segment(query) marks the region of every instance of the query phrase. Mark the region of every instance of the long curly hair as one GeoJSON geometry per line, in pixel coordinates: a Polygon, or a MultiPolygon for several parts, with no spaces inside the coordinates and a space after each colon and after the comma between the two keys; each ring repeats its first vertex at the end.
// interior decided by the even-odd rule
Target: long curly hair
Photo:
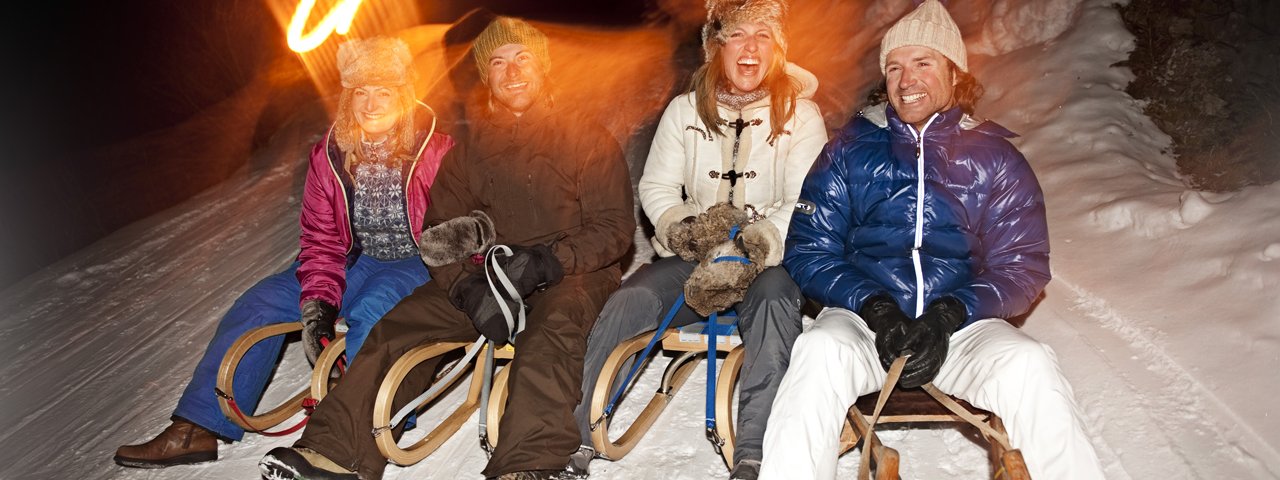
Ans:
{"type": "MultiPolygon", "coordinates": [[[[344,168],[348,173],[352,173],[352,167],[359,162],[359,143],[361,139],[361,127],[356,119],[353,105],[354,88],[344,88],[339,98],[337,117],[334,128],[336,140],[345,157],[344,168]]],[[[392,130],[397,149],[393,156],[398,162],[412,156],[416,135],[416,127],[414,121],[414,110],[416,99],[412,83],[407,83],[395,88],[397,96],[397,106],[400,111],[400,116],[392,130]]]]}
{"type": "MultiPolygon", "coordinates": [[[[785,125],[795,113],[795,106],[802,86],[785,71],[786,62],[784,50],[775,42],[772,47],[774,51],[773,59],[768,68],[760,88],[766,88],[773,100],[770,107],[771,138],[782,134],[785,125]]],[[[708,60],[694,72],[691,79],[698,115],[707,128],[719,135],[723,135],[719,123],[716,90],[729,84],[722,62],[723,49],[716,47],[708,60]]],[[[715,38],[708,41],[719,42],[715,38]]]]}

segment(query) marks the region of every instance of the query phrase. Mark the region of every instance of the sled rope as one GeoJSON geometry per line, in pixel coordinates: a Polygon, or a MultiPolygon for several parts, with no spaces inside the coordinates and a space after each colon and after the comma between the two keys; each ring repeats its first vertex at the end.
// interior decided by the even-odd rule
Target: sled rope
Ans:
{"type": "MultiPolygon", "coordinates": [[[[522,298],[497,259],[499,253],[508,257],[515,254],[507,245],[494,245],[486,255],[486,279],[506,321],[510,334],[508,341],[514,344],[514,339],[526,326],[524,303],[522,298]],[[513,313],[504,300],[507,296],[517,303],[518,316],[513,313]],[[499,284],[505,292],[505,296],[499,289],[499,284]],[[492,275],[489,268],[493,269],[492,275]]],[[[463,358],[425,392],[412,400],[395,413],[388,426],[375,428],[375,435],[380,433],[380,429],[397,425],[412,412],[419,408],[462,373],[488,340],[482,336],[468,347],[463,358]]],[[[486,357],[487,363],[484,374],[485,384],[482,390],[481,412],[487,411],[488,393],[492,380],[491,359],[493,349],[492,345],[486,357]]],[[[481,414],[481,431],[484,436],[485,415],[481,414]]]]}
{"type": "MultiPolygon", "coordinates": [[[[225,399],[229,408],[245,425],[250,427],[246,432],[272,437],[278,437],[288,435],[297,431],[305,426],[319,401],[309,396],[303,399],[302,404],[305,414],[303,418],[294,426],[278,431],[271,432],[251,426],[252,424],[240,408],[233,396],[227,394],[215,386],[215,394],[225,399]]],[[[336,364],[340,376],[345,374],[345,356],[339,358],[336,364]]],[[[321,348],[327,348],[331,342],[327,337],[320,337],[321,348]]]]}
{"type": "Polygon", "coordinates": [[[876,435],[874,429],[882,411],[898,381],[907,360],[912,352],[906,352],[905,354],[896,358],[889,368],[885,382],[878,396],[872,417],[868,421],[867,432],[861,440],[861,455],[858,478],[860,480],[870,480],[870,467],[872,438],[876,435]]]}
{"type": "Polygon", "coordinates": [[[679,310],[685,304],[685,295],[681,293],[663,318],[653,336],[637,358],[626,376],[612,396],[605,408],[600,418],[596,419],[589,427],[594,430],[605,420],[612,417],[618,401],[629,385],[635,375],[647,362],[654,347],[660,340],[679,310]]]}
{"type": "MultiPolygon", "coordinates": [[[[722,454],[722,448],[727,441],[720,436],[716,428],[715,395],[716,390],[717,331],[719,326],[718,321],[718,313],[713,313],[709,316],[707,331],[708,340],[707,361],[707,381],[705,405],[705,436],[712,444],[717,454],[722,454]]],[[[751,261],[747,258],[739,256],[721,256],[712,260],[713,263],[732,261],[750,265],[751,261]]],[[[735,225],[732,229],[730,234],[731,238],[736,236],[738,227],[735,225]]]]}
{"type": "Polygon", "coordinates": [[[929,395],[954,414],[977,428],[989,438],[998,443],[1007,451],[1015,450],[1010,443],[1006,434],[997,431],[993,428],[982,418],[971,413],[948,396],[931,383],[921,386],[929,395]]]}
{"type": "Polygon", "coordinates": [[[297,431],[302,428],[307,424],[310,415],[318,403],[314,398],[309,397],[303,400],[303,405],[305,413],[304,417],[295,425],[284,430],[271,432],[254,427],[242,411],[233,397],[227,394],[215,386],[215,394],[225,399],[229,407],[245,425],[253,427],[245,430],[250,433],[254,433],[270,437],[276,437],[288,435],[297,431]]]}

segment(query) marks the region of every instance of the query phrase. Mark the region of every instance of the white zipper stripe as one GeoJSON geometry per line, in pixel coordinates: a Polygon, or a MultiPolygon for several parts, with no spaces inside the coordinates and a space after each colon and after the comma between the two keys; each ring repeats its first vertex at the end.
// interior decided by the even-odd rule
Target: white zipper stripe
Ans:
{"type": "Polygon", "coordinates": [[[916,135],[914,129],[908,124],[908,128],[915,136],[917,147],[917,190],[914,241],[912,252],[912,257],[916,283],[916,301],[915,316],[918,317],[924,313],[924,300],[925,296],[922,263],[920,252],[922,245],[924,219],[923,217],[925,190],[925,173],[923,144],[925,131],[938,116],[936,112],[916,135]]]}

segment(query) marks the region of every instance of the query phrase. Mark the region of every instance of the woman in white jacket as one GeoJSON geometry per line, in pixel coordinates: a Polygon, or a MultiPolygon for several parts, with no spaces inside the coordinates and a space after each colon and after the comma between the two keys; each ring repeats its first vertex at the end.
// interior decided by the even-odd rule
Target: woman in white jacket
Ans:
{"type": "MultiPolygon", "coordinates": [[[[589,338],[582,389],[584,398],[574,413],[582,435],[582,445],[568,469],[582,476],[592,456],[589,412],[592,394],[602,366],[619,342],[657,327],[670,307],[677,301],[698,260],[674,256],[678,249],[668,243],[669,235],[715,204],[728,203],[747,210],[754,220],[741,231],[746,242],[759,246],[750,260],[765,267],[746,290],[745,297],[735,308],[739,316],[739,330],[747,352],[741,373],[733,478],[754,478],[762,455],[762,438],[772,401],[788,363],[791,346],[801,330],[801,292],[780,264],[786,232],[806,174],[828,137],[817,105],[810,99],[818,84],[814,75],[786,61],[786,41],[782,28],[787,6],[778,0],[726,0],[711,2],[702,37],[707,61],[693,74],[693,90],[672,100],[661,118],[638,188],[642,207],[657,229],[652,242],[661,259],[635,272],[607,302],[589,338]]],[[[678,312],[670,326],[679,327],[702,319],[687,305],[678,312]]]]}

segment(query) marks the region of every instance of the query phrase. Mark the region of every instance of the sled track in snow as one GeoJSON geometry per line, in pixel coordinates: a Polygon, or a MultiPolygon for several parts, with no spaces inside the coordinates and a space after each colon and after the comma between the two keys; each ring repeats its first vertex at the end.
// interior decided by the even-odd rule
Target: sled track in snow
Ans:
{"type": "MultiPolygon", "coordinates": [[[[1161,380],[1158,393],[1143,394],[1139,402],[1147,407],[1150,412],[1163,412],[1153,416],[1162,431],[1177,448],[1175,453],[1190,465],[1202,464],[1192,459],[1209,455],[1227,455],[1233,462],[1256,465],[1278,479],[1280,474],[1274,467],[1280,454],[1268,444],[1264,437],[1217,396],[1216,392],[1175,360],[1158,342],[1160,334],[1156,329],[1139,325],[1115,309],[1101,296],[1081,286],[1064,279],[1055,272],[1053,281],[1071,291],[1075,296],[1072,307],[1116,335],[1140,354],[1135,363],[1144,366],[1146,371],[1156,374],[1161,380]],[[1190,432],[1202,436],[1211,431],[1211,442],[1207,445],[1193,440],[1175,438],[1190,432]],[[1233,435],[1227,431],[1233,427],[1237,433],[1233,435]],[[1255,448],[1262,451],[1251,452],[1255,448]]],[[[1132,372],[1117,368],[1117,376],[1128,377],[1132,372]]],[[[1133,379],[1125,378],[1126,383],[1133,384],[1133,379]]]]}

